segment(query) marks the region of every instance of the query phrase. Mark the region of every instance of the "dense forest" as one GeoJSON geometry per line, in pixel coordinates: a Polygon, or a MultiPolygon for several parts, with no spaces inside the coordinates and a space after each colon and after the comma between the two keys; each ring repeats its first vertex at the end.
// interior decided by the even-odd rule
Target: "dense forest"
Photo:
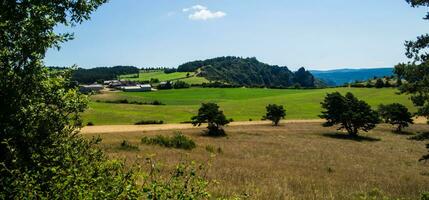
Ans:
{"type": "Polygon", "coordinates": [[[286,87],[294,86],[309,87],[315,87],[317,82],[311,73],[303,68],[301,68],[295,73],[291,71],[286,67],[282,67],[274,65],[270,65],[260,62],[255,58],[225,57],[219,57],[202,61],[194,61],[183,64],[178,67],[177,71],[182,72],[190,72],[199,71],[199,76],[203,76],[209,80],[223,82],[230,84],[248,86],[286,87]]]}
{"type": "MultiPolygon", "coordinates": [[[[72,73],[72,80],[77,82],[81,84],[89,84],[106,80],[110,80],[115,79],[120,75],[133,74],[138,74],[140,70],[136,67],[132,66],[115,66],[113,67],[98,67],[89,69],[79,68],[72,73]]],[[[51,69],[65,69],[67,68],[55,67],[51,67],[51,69]]]]}

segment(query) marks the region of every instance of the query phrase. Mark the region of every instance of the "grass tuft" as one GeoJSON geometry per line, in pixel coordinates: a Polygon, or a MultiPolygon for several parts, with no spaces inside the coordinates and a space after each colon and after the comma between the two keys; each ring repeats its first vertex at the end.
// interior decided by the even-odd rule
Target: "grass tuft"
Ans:
{"type": "Polygon", "coordinates": [[[142,144],[157,145],[163,146],[169,148],[174,148],[181,149],[190,150],[196,147],[196,146],[195,142],[191,139],[187,137],[180,132],[176,132],[174,136],[170,137],[166,136],[158,135],[154,137],[143,137],[141,140],[142,144]]]}

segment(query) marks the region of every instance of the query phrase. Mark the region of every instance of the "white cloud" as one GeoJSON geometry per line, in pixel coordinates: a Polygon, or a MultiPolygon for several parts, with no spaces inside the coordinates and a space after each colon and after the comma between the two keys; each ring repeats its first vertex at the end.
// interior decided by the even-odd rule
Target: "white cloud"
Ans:
{"type": "Polygon", "coordinates": [[[195,5],[189,8],[185,8],[181,11],[186,12],[192,12],[192,13],[188,15],[188,18],[192,20],[207,20],[212,19],[221,18],[226,16],[226,13],[221,11],[215,11],[217,12],[210,11],[207,7],[200,5],[195,5]]]}

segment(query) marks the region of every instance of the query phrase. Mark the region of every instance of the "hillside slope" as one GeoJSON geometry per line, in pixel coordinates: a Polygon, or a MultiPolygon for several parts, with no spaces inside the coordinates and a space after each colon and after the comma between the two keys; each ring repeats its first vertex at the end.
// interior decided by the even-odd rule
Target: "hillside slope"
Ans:
{"type": "Polygon", "coordinates": [[[290,71],[287,67],[282,67],[274,65],[270,65],[260,62],[255,58],[225,57],[220,57],[201,61],[194,61],[183,64],[178,67],[177,71],[182,72],[192,72],[199,71],[199,75],[206,78],[211,81],[217,81],[235,85],[254,86],[281,87],[287,87],[297,85],[304,87],[315,87],[316,83],[315,79],[311,73],[302,68],[295,72],[290,71]]]}

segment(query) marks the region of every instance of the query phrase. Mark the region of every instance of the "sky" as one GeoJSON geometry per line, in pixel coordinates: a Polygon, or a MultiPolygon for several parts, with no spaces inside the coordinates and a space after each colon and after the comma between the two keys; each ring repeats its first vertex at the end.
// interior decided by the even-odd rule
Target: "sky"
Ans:
{"type": "Polygon", "coordinates": [[[102,66],[131,65],[139,67],[175,67],[186,62],[224,56],[255,57],[262,62],[274,65],[286,66],[294,70],[304,66],[308,69],[323,70],[343,68],[366,68],[391,67],[400,62],[406,62],[404,44],[405,40],[413,40],[419,35],[429,32],[429,22],[422,19],[428,9],[422,8],[412,8],[403,0],[310,0],[304,1],[292,0],[144,0],[111,0],[93,13],[91,20],[71,28],[57,27],[56,32],[74,32],[75,39],[63,44],[61,50],[49,49],[44,62],[49,66],[70,66],[75,64],[84,68],[89,68],[102,66]]]}

